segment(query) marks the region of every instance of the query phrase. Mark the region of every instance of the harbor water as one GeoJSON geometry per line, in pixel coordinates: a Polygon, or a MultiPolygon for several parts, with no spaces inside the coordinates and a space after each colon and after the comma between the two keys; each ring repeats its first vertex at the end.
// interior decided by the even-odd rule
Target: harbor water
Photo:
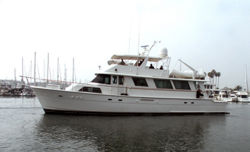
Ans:
{"type": "Polygon", "coordinates": [[[0,98],[0,152],[14,152],[28,151],[45,152],[43,151],[60,152],[64,151],[67,152],[73,151],[90,152],[166,152],[183,151],[197,152],[201,151],[208,152],[250,152],[250,104],[229,103],[228,108],[231,114],[225,115],[196,115],[162,116],[96,116],[62,115],[45,115],[37,99],[35,98],[0,98]]]}

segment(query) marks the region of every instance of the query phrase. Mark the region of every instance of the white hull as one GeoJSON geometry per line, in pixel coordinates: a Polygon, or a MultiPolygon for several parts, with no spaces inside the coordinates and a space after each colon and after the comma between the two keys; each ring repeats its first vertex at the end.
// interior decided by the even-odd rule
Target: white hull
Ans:
{"type": "Polygon", "coordinates": [[[141,97],[123,96],[107,95],[92,93],[85,93],[81,92],[69,91],[50,89],[39,87],[32,87],[36,94],[45,112],[65,112],[88,113],[102,113],[107,114],[111,113],[120,114],[169,114],[188,113],[192,114],[211,113],[219,113],[224,114],[228,113],[226,110],[226,103],[217,103],[209,99],[192,99],[170,98],[157,98],[141,97]]]}
{"type": "Polygon", "coordinates": [[[242,98],[238,97],[238,101],[244,103],[250,103],[250,98],[249,97],[247,98],[242,98]]]}
{"type": "Polygon", "coordinates": [[[228,102],[232,102],[232,98],[218,98],[214,99],[214,102],[226,102],[224,103],[228,102]]]}

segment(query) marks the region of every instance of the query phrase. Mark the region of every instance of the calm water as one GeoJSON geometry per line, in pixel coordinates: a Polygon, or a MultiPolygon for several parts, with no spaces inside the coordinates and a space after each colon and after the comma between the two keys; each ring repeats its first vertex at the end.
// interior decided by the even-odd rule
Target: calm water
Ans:
{"type": "Polygon", "coordinates": [[[152,152],[195,151],[203,151],[234,152],[239,151],[250,152],[250,105],[246,104],[228,104],[231,114],[229,115],[213,115],[191,116],[126,116],[124,117],[92,116],[56,115],[45,115],[38,102],[35,98],[0,98],[0,152],[11,151],[32,151],[41,152],[45,151],[58,152],[64,151],[68,152],[72,151],[101,152],[132,152],[136,151],[143,152],[152,152]]]}

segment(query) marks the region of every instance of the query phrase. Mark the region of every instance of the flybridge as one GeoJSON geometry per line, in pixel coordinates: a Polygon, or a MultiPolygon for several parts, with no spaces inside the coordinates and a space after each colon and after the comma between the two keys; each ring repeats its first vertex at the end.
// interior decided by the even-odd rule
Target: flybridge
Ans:
{"type": "MultiPolygon", "coordinates": [[[[111,59],[116,60],[122,60],[120,59],[127,60],[140,60],[144,59],[144,61],[147,57],[147,56],[132,55],[113,55],[111,58],[111,59]]],[[[149,61],[153,62],[157,62],[163,59],[164,58],[158,57],[148,57],[148,62],[149,61]]]]}
{"type": "Polygon", "coordinates": [[[104,72],[104,73],[124,75],[144,76],[146,77],[148,76],[153,77],[168,78],[169,76],[169,66],[171,58],[167,56],[167,50],[166,48],[161,51],[160,57],[150,57],[149,55],[151,48],[152,49],[156,42],[154,42],[154,43],[150,48],[150,49],[147,49],[147,47],[143,47],[145,51],[140,54],[136,55],[113,55],[109,61],[108,62],[109,65],[114,65],[105,71],[104,72]]]}
{"type": "MultiPolygon", "coordinates": [[[[132,63],[136,66],[141,66],[139,67],[144,68],[147,64],[148,62],[152,62],[156,63],[160,61],[166,62],[166,59],[168,64],[166,65],[166,63],[163,65],[161,66],[166,66],[166,68],[168,68],[170,62],[170,58],[168,56],[168,52],[166,48],[164,48],[161,52],[160,57],[149,57],[150,52],[155,45],[156,44],[161,42],[155,41],[154,42],[150,48],[148,50],[149,45],[141,46],[144,49],[142,53],[138,53],[138,55],[113,55],[109,61],[108,62],[109,65],[113,64],[117,64],[122,63],[123,66],[125,64],[123,60],[125,60],[129,63],[128,64],[132,65],[132,63]],[[134,63],[132,62],[137,61],[134,63]]],[[[163,67],[162,68],[163,70],[163,67]]]]}
{"type": "Polygon", "coordinates": [[[170,59],[168,56],[162,57],[151,57],[143,55],[113,55],[109,61],[108,62],[109,66],[110,65],[114,64],[110,68],[103,72],[111,74],[109,73],[124,75],[136,75],[145,76],[158,77],[165,78],[169,77],[169,67],[170,59]]]}

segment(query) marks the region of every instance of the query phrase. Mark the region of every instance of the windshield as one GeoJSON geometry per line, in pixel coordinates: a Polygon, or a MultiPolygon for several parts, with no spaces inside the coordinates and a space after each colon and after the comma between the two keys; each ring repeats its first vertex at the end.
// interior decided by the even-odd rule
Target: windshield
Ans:
{"type": "Polygon", "coordinates": [[[244,98],[248,98],[248,96],[247,95],[243,95],[240,97],[244,98]]]}
{"type": "Polygon", "coordinates": [[[223,95],[224,98],[228,98],[228,95],[223,95]]]}
{"type": "Polygon", "coordinates": [[[111,80],[110,79],[110,75],[109,75],[100,74],[96,76],[92,81],[93,82],[105,84],[110,84],[111,80]]]}

